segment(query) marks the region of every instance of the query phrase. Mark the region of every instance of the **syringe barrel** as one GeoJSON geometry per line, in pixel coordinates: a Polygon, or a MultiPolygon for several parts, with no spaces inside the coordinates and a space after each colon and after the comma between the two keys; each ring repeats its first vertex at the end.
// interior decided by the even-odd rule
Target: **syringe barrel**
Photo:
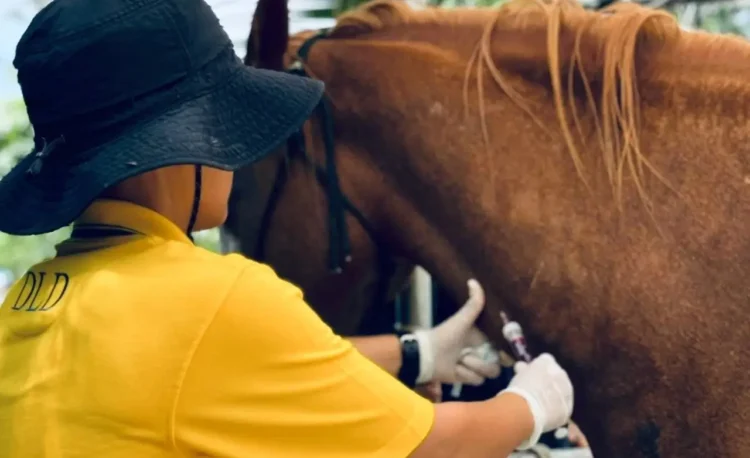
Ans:
{"type": "Polygon", "coordinates": [[[528,351],[528,349],[521,326],[517,322],[511,321],[505,324],[503,328],[503,334],[510,346],[516,359],[523,361],[530,362],[532,358],[528,351]]]}

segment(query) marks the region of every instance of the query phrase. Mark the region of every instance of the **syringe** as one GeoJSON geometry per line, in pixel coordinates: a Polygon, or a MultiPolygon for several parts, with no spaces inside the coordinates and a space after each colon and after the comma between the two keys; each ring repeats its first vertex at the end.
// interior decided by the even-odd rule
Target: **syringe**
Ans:
{"type": "MultiPolygon", "coordinates": [[[[500,316],[503,323],[503,327],[502,331],[504,337],[508,343],[516,359],[520,361],[531,362],[533,358],[530,353],[521,327],[519,322],[511,321],[505,313],[501,311],[500,316]]],[[[554,436],[563,446],[568,447],[572,446],[568,438],[569,431],[566,425],[555,430],[554,436]]]]}
{"type": "Polygon", "coordinates": [[[503,323],[503,327],[502,332],[504,337],[508,343],[513,353],[514,357],[518,360],[526,362],[531,362],[533,358],[528,351],[528,349],[522,329],[519,323],[514,321],[510,321],[505,312],[500,312],[501,319],[503,323]]]}

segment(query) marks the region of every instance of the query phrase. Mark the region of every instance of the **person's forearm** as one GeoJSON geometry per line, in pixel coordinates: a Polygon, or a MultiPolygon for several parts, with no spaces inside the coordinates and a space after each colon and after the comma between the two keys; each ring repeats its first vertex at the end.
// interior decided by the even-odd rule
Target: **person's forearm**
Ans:
{"type": "Polygon", "coordinates": [[[526,401],[521,397],[511,393],[507,393],[486,401],[478,402],[449,402],[435,405],[435,421],[431,430],[424,442],[411,454],[409,458],[493,458],[509,456],[520,444],[531,436],[534,426],[534,421],[526,401]]]}
{"type": "Polygon", "coordinates": [[[401,354],[401,345],[398,337],[395,335],[383,335],[363,337],[348,337],[348,339],[362,355],[374,362],[393,376],[397,376],[402,363],[401,354]]]}

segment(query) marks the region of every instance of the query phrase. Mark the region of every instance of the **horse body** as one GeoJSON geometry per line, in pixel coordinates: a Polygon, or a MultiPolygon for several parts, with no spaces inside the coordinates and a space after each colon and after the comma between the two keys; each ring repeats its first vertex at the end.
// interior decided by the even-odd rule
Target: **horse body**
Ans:
{"type": "MultiPolygon", "coordinates": [[[[312,47],[308,71],[325,82],[333,103],[342,188],[367,216],[393,252],[425,267],[459,299],[465,295],[465,279],[475,276],[487,289],[488,307],[479,324],[496,342],[502,342],[498,312],[502,308],[523,324],[535,351],[552,351],[569,371],[576,388],[576,419],[588,437],[595,457],[745,457],[750,451],[750,390],[747,307],[750,300],[750,157],[747,144],[750,45],[732,39],[680,32],[672,20],[630,5],[605,16],[558,4],[525,7],[514,3],[501,12],[481,10],[411,12],[398,3],[380,2],[342,18],[330,37],[312,47]]],[[[350,220],[356,265],[335,284],[321,274],[325,242],[324,218],[311,218],[300,231],[300,208],[321,208],[315,184],[300,178],[279,204],[287,248],[268,257],[273,267],[293,264],[281,257],[315,253],[318,263],[286,269],[287,276],[305,288],[324,283],[345,288],[349,300],[371,269],[374,254],[366,233],[350,220]]],[[[323,288],[312,303],[325,319],[344,311],[325,306],[323,288]]]]}

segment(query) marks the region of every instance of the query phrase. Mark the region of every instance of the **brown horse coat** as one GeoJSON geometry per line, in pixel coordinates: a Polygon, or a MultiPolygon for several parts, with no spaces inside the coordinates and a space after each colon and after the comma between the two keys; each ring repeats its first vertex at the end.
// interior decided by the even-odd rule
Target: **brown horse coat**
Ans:
{"type": "MultiPolygon", "coordinates": [[[[462,300],[466,278],[476,275],[487,291],[489,309],[480,325],[499,342],[500,327],[495,310],[505,309],[523,324],[536,351],[551,350],[569,371],[577,389],[575,418],[588,437],[597,458],[676,458],[717,456],[739,458],[750,456],[750,322],[750,157],[747,137],[750,132],[750,45],[737,38],[682,31],[669,15],[627,3],[598,14],[566,2],[517,1],[498,9],[412,10],[400,2],[377,1],[341,18],[329,37],[313,45],[307,65],[310,74],[324,81],[333,103],[340,176],[344,192],[358,205],[395,253],[424,266],[462,300]]],[[[288,278],[312,291],[311,302],[326,319],[347,314],[343,305],[360,294],[372,267],[373,251],[365,232],[350,219],[356,264],[342,276],[332,280],[325,271],[324,197],[304,167],[292,166],[295,176],[280,202],[269,247],[269,262],[288,278]]],[[[258,9],[251,43],[259,63],[282,60],[270,50],[262,60],[258,49],[286,49],[286,65],[306,34],[288,40],[270,28],[287,17],[258,9]]],[[[308,128],[311,151],[322,159],[315,121],[308,128]]],[[[252,213],[239,197],[234,206],[235,219],[252,213]]],[[[234,232],[242,239],[253,239],[253,233],[235,224],[234,232]]]]}

